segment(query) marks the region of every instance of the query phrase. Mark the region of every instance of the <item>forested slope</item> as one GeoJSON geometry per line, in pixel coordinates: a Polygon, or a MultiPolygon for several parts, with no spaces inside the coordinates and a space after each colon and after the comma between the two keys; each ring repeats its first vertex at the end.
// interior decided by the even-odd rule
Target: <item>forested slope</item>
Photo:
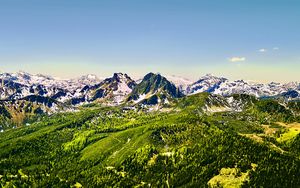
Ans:
{"type": "Polygon", "coordinates": [[[300,183],[299,136],[298,131],[300,130],[299,117],[289,110],[283,109],[275,101],[253,101],[242,111],[228,111],[212,113],[207,113],[203,107],[208,103],[221,106],[221,102],[211,102],[208,94],[202,93],[177,100],[173,110],[166,112],[159,111],[153,112],[131,110],[121,107],[83,107],[79,112],[54,114],[48,117],[44,116],[29,126],[7,130],[0,134],[0,181],[2,186],[9,187],[68,187],[72,186],[95,187],[206,187],[230,186],[239,187],[298,187],[300,183]]]}

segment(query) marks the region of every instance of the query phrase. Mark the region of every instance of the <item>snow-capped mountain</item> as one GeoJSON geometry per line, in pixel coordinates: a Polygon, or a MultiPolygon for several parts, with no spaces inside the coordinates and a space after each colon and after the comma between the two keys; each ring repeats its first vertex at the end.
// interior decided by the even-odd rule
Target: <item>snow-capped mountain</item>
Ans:
{"type": "Polygon", "coordinates": [[[166,75],[165,78],[171,82],[183,92],[185,92],[187,90],[188,86],[192,84],[194,82],[189,79],[182,77],[174,75],[166,75]]]}
{"type": "Polygon", "coordinates": [[[101,82],[103,80],[99,78],[96,75],[92,74],[86,74],[88,75],[84,75],[80,77],[73,79],[69,80],[71,81],[65,80],[66,81],[73,84],[82,86],[91,85],[95,85],[101,82]]]}
{"type": "Polygon", "coordinates": [[[52,97],[57,100],[63,102],[71,98],[75,93],[79,91],[85,86],[90,86],[100,82],[101,80],[94,75],[88,75],[80,77],[75,79],[65,80],[52,77],[40,74],[34,75],[24,72],[18,72],[16,73],[6,73],[0,74],[1,87],[0,88],[0,99],[19,99],[31,95],[37,95],[47,97],[52,97]]]}
{"type": "Polygon", "coordinates": [[[0,74],[0,79],[2,79],[5,81],[17,83],[28,86],[37,85],[42,85],[46,87],[52,87],[63,88],[69,90],[73,90],[77,88],[79,88],[86,85],[93,85],[99,83],[101,80],[95,75],[90,74],[82,76],[78,78],[72,79],[63,79],[55,78],[51,76],[39,74],[33,75],[35,74],[31,74],[21,71],[20,72],[14,73],[6,73],[0,74]]]}
{"type": "Polygon", "coordinates": [[[81,92],[76,92],[73,99],[71,103],[74,104],[86,103],[91,102],[96,100],[109,105],[117,105],[123,102],[135,86],[136,85],[135,81],[130,78],[127,74],[120,73],[116,73],[110,78],[108,78],[104,80],[98,84],[90,86],[86,86],[79,91],[81,92]]]}
{"type": "Polygon", "coordinates": [[[226,78],[213,76],[212,74],[208,74],[202,77],[197,81],[187,87],[186,93],[189,94],[194,94],[202,92],[212,92],[220,86],[220,84],[221,84],[227,81],[227,79],[226,78]]]}
{"type": "Polygon", "coordinates": [[[299,98],[299,88],[300,84],[296,82],[292,82],[284,84],[272,82],[267,84],[257,83],[249,81],[239,80],[231,81],[225,78],[221,77],[217,77],[209,74],[202,77],[194,83],[188,86],[186,94],[191,95],[196,93],[205,92],[227,96],[234,94],[245,94],[252,95],[258,97],[267,97],[284,96],[284,94],[289,97],[289,99],[295,98],[299,98]],[[292,92],[292,96],[288,94],[292,92]]]}

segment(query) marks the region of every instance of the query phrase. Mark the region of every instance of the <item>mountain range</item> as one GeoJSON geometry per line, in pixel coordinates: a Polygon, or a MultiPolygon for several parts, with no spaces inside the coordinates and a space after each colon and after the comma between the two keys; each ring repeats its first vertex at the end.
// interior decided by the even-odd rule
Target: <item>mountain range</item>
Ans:
{"type": "Polygon", "coordinates": [[[298,82],[293,82],[282,84],[273,82],[268,84],[257,83],[241,80],[231,81],[222,77],[217,77],[210,74],[205,75],[194,82],[184,78],[175,76],[163,76],[160,74],[149,73],[141,79],[137,80],[132,79],[129,75],[122,73],[114,73],[112,77],[104,79],[100,79],[94,75],[87,75],[72,79],[60,79],[40,74],[34,75],[24,72],[19,72],[15,73],[6,73],[0,74],[0,107],[1,113],[0,122],[9,123],[10,120],[15,124],[21,124],[28,119],[31,119],[37,115],[44,114],[48,115],[59,112],[65,112],[76,111],[82,106],[87,105],[118,106],[122,105],[126,108],[133,109],[142,109],[150,111],[165,110],[172,109],[177,103],[179,98],[186,96],[191,96],[200,93],[209,93],[203,108],[206,112],[231,111],[242,111],[245,105],[253,100],[244,100],[243,97],[234,97],[235,94],[241,95],[250,96],[256,99],[263,98],[272,98],[279,99],[284,106],[289,101],[300,100],[300,86],[298,82]]]}
{"type": "MultiPolygon", "coordinates": [[[[224,96],[228,96],[234,94],[245,94],[252,95],[259,98],[264,97],[281,97],[288,100],[293,100],[300,99],[300,84],[296,82],[292,82],[284,84],[272,82],[267,84],[258,83],[241,80],[230,81],[228,78],[218,77],[208,74],[203,76],[194,82],[184,78],[175,76],[163,76],[159,74],[150,73],[144,76],[144,78],[138,81],[133,79],[126,74],[120,73],[115,73],[111,78],[101,79],[94,75],[86,75],[75,79],[63,80],[40,74],[34,75],[24,72],[17,73],[4,73],[0,74],[0,80],[1,84],[0,91],[0,100],[16,100],[33,95],[51,98],[62,103],[77,105],[85,104],[95,101],[101,101],[106,104],[111,105],[118,105],[128,101],[132,101],[136,103],[154,96],[154,98],[164,97],[162,93],[167,94],[169,98],[178,98],[184,95],[190,95],[198,93],[205,92],[224,96]]],[[[153,101],[149,103],[153,104],[153,101]]]]}
{"type": "Polygon", "coordinates": [[[298,83],[280,84],[260,84],[242,80],[230,81],[228,79],[211,75],[205,75],[195,82],[173,76],[163,76],[159,74],[149,73],[137,81],[126,74],[116,72],[111,78],[99,79],[92,74],[75,79],[62,80],[42,75],[33,75],[22,72],[1,75],[0,126],[0,186],[5,187],[299,187],[300,181],[298,177],[300,166],[300,104],[298,83]]]}

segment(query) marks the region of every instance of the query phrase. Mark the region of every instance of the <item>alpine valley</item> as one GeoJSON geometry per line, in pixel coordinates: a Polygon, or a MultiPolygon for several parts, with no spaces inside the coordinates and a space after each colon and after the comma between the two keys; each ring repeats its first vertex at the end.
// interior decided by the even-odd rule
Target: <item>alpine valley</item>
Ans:
{"type": "Polygon", "coordinates": [[[24,72],[0,74],[0,183],[2,187],[300,187],[300,83],[292,82],[283,84],[274,82],[266,84],[242,80],[232,80],[207,74],[196,81],[174,76],[149,73],[139,80],[135,80],[125,73],[114,73],[111,78],[100,79],[94,75],[87,75],[74,79],[64,80],[40,74],[34,75],[24,72]]]}

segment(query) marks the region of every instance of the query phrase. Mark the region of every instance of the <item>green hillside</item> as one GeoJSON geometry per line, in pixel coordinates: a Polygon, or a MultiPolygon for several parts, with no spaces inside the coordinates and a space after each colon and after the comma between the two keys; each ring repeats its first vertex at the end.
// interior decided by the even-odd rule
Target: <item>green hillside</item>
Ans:
{"type": "Polygon", "coordinates": [[[217,106],[228,105],[223,99],[214,99],[207,92],[178,99],[170,111],[166,112],[159,111],[149,112],[125,109],[121,107],[82,107],[79,112],[61,113],[41,117],[31,125],[13,129],[9,129],[0,134],[0,182],[3,187],[148,187],[298,187],[300,183],[300,155],[299,144],[300,122],[297,114],[299,105],[295,104],[284,106],[273,100],[255,100],[251,97],[241,96],[236,97],[248,102],[242,111],[227,111],[208,113],[204,110],[205,105],[217,106]]]}

